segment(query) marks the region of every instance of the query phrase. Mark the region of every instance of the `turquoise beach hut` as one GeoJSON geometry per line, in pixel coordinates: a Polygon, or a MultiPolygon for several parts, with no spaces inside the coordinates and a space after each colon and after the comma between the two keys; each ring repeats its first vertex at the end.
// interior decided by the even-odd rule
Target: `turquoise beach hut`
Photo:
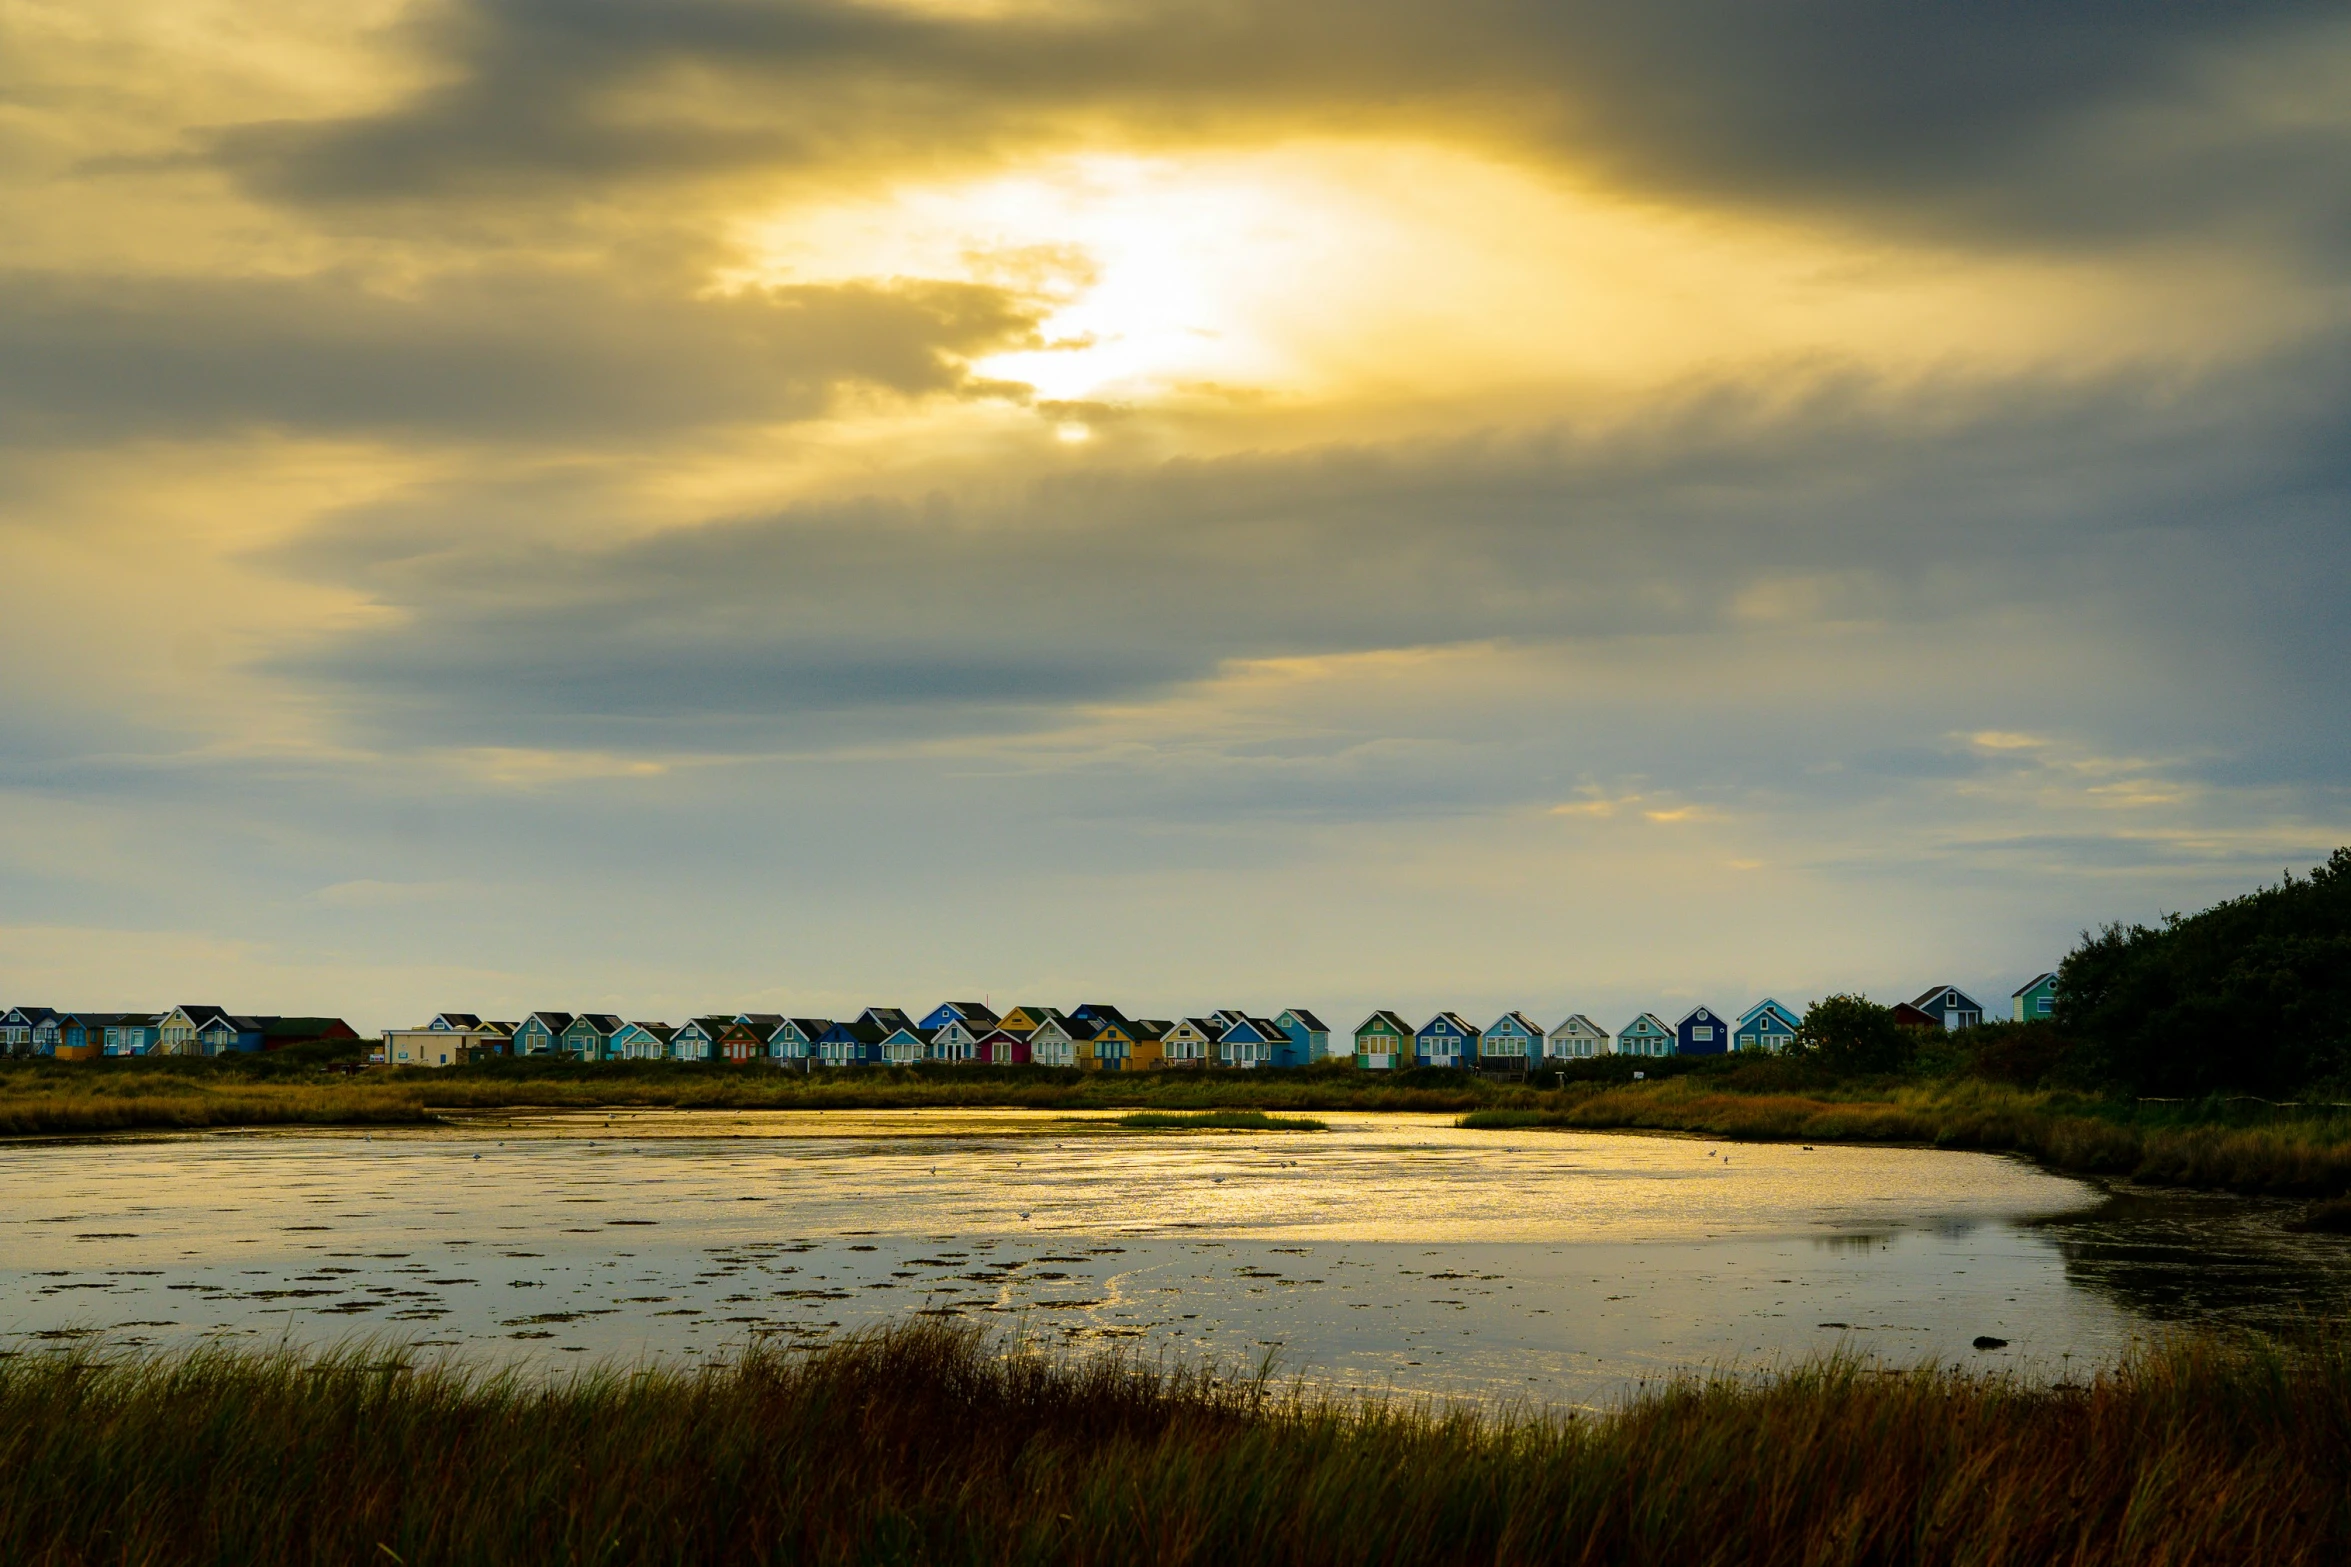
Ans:
{"type": "Polygon", "coordinates": [[[1675,1053],[1676,1037],[1674,1030],[1652,1012],[1644,1012],[1617,1033],[1617,1054],[1652,1057],[1668,1056],[1675,1053]]]}

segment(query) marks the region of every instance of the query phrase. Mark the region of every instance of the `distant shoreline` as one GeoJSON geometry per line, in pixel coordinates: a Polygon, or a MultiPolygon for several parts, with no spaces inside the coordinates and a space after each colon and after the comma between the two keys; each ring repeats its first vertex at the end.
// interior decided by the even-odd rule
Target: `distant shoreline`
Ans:
{"type": "Polygon", "coordinates": [[[1328,1070],[1111,1075],[1037,1069],[860,1069],[811,1076],[716,1066],[637,1070],[562,1064],[526,1071],[380,1071],[350,1077],[314,1070],[272,1078],[234,1071],[88,1069],[87,1064],[0,1066],[0,1136],[19,1138],[236,1127],[432,1125],[445,1111],[634,1109],[772,1111],[935,1109],[1305,1114],[1321,1111],[1450,1113],[1469,1128],[1682,1132],[1734,1140],[1924,1146],[2022,1154],[2055,1171],[2201,1189],[2328,1199],[2351,1195],[2351,1115],[2333,1107],[2265,1107],[2249,1101],[2143,1102],[2013,1088],[1976,1079],[1820,1083],[1796,1088],[1743,1080],[1739,1070],[1684,1071],[1654,1081],[1578,1082],[1540,1088],[1452,1073],[1377,1074],[1328,1070]]]}

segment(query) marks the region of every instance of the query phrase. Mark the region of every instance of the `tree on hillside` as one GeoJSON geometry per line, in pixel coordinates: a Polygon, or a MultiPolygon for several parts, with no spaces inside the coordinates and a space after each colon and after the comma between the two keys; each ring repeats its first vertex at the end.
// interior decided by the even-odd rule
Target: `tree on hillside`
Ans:
{"type": "Polygon", "coordinates": [[[2168,915],[2160,926],[2112,924],[2084,939],[2060,966],[2055,1022],[2076,1041],[2081,1068],[2100,1085],[2148,1096],[2190,1096],[2231,1091],[2280,1096],[2351,1075],[2351,848],[2340,848],[2305,880],[2288,872],[2282,882],[2189,916],[2168,915]]]}
{"type": "Polygon", "coordinates": [[[1839,1073],[1880,1073],[1900,1070],[1912,1060],[1918,1046],[1915,1038],[1895,1022],[1892,1010],[1858,995],[1837,994],[1814,1002],[1808,1007],[1791,1049],[1839,1073]]]}

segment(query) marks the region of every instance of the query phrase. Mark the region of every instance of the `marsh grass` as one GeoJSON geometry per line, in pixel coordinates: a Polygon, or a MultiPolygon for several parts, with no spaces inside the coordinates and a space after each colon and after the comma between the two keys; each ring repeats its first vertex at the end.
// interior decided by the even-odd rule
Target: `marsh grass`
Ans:
{"type": "Polygon", "coordinates": [[[1923,1084],[1872,1084],[1801,1091],[1733,1091],[1703,1077],[1686,1076],[1655,1084],[1577,1088],[1536,1096],[1536,1102],[1483,1108],[1462,1115],[1460,1125],[1485,1129],[1528,1127],[1677,1130],[1751,1141],[1891,1142],[2022,1153],[2058,1170],[2123,1176],[2154,1183],[2255,1193],[2331,1196],[2351,1191],[2351,1116],[2330,1107],[2281,1111],[2258,1102],[2120,1103],[1965,1079],[1923,1084]]]}
{"type": "Polygon", "coordinates": [[[283,1082],[220,1074],[92,1070],[93,1063],[47,1063],[0,1070],[0,1136],[274,1124],[343,1125],[413,1124],[434,1118],[414,1085],[342,1080],[283,1082]]]}
{"type": "Polygon", "coordinates": [[[2081,1386],[2051,1387],[1950,1369],[1895,1372],[1835,1357],[1773,1375],[1675,1382],[1601,1415],[1329,1399],[1271,1381],[1119,1358],[1060,1359],[1011,1348],[960,1325],[922,1321],[700,1371],[594,1371],[550,1382],[357,1353],[320,1359],[210,1349],[179,1357],[112,1358],[103,1350],[25,1356],[0,1365],[0,1559],[22,1563],[565,1562],[1440,1563],[2333,1563],[2351,1557],[2351,1363],[2333,1342],[2283,1349],[2190,1338],[2148,1350],[2081,1386]]]}
{"type": "Polygon", "coordinates": [[[1326,1122],[1306,1117],[1279,1117],[1255,1110],[1211,1110],[1198,1112],[1139,1111],[1118,1117],[1114,1124],[1126,1128],[1150,1130],[1218,1130],[1319,1132],[1329,1130],[1326,1122]]]}

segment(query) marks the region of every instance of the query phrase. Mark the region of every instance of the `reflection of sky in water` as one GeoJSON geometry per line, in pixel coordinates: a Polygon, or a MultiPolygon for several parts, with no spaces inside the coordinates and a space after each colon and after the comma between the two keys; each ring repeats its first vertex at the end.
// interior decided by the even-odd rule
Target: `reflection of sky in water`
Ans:
{"type": "Polygon", "coordinates": [[[2167,1264],[2160,1204],[2118,1241],[2081,1216],[2096,1194],[2010,1159],[1922,1150],[1732,1146],[1680,1138],[1461,1132],[1439,1117],[1332,1116],[1329,1135],[1127,1134],[1012,1112],[697,1115],[594,1112],[394,1132],[253,1132],[0,1147],[0,1327],[19,1346],[93,1329],[155,1345],[212,1333],[319,1344],[356,1334],[533,1359],[718,1355],[758,1334],[793,1340],[920,1311],[954,1314],[1046,1337],[1280,1362],[1342,1384],[1586,1398],[1671,1367],[1768,1360],[1846,1343],[1901,1361],[1971,1358],[1978,1333],[2012,1340],[2004,1359],[2044,1368],[2113,1354],[2152,1316],[2192,1318],[2230,1309],[2220,1294],[2168,1310],[2149,1287],[2230,1245],[2271,1260],[2290,1236],[2245,1240],[2243,1204],[2196,1208],[2204,1229],[2167,1264]]]}

